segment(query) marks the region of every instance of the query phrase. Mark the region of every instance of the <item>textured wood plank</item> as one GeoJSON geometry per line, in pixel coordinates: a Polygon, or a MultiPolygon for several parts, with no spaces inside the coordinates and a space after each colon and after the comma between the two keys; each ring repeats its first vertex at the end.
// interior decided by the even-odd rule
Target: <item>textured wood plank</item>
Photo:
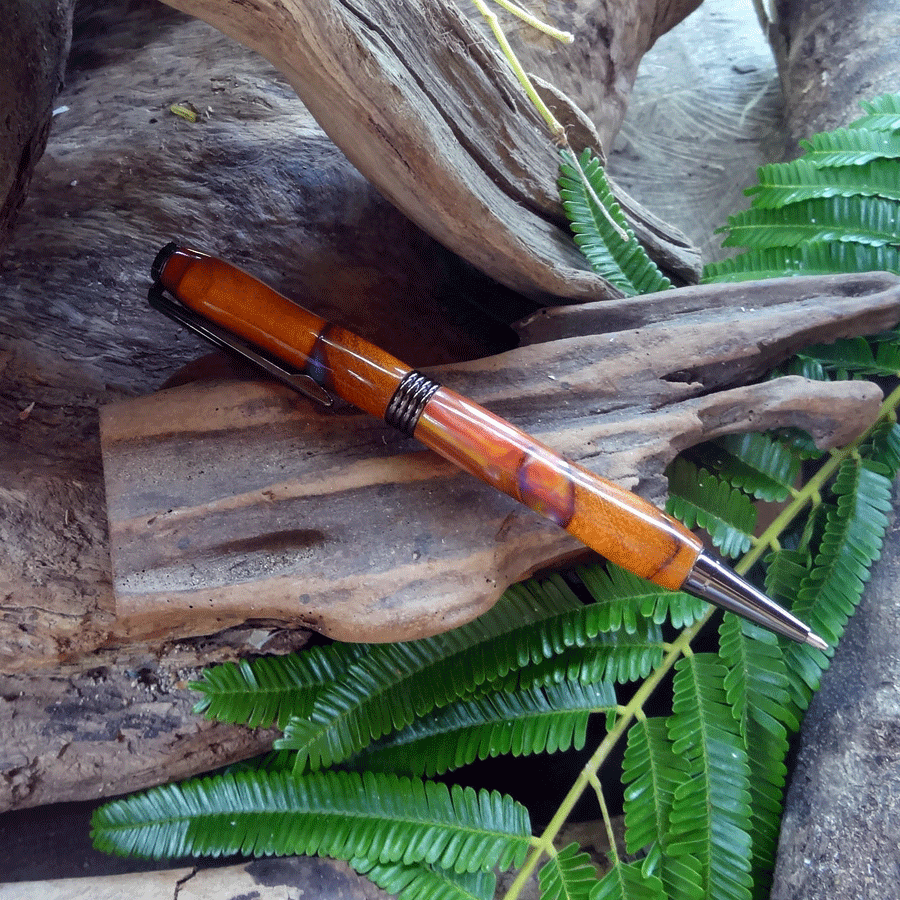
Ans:
{"type": "MultiPolygon", "coordinates": [[[[535,570],[584,551],[575,540],[515,502],[462,473],[373,418],[346,409],[325,413],[288,389],[266,382],[229,381],[189,385],[104,408],[100,419],[119,627],[136,639],[174,630],[189,635],[261,618],[301,624],[343,640],[395,640],[423,636],[463,622],[491,605],[508,584],[535,570]]],[[[793,424],[810,429],[821,443],[845,442],[875,418],[881,394],[874,385],[858,382],[830,386],[794,377],[754,384],[764,373],[804,344],[891,327],[900,317],[900,278],[877,274],[684,289],[641,299],[544,312],[523,326],[524,346],[480,360],[433,369],[433,376],[533,433],[555,449],[658,502],[664,497],[663,468],[680,449],[725,432],[793,424]]]]}

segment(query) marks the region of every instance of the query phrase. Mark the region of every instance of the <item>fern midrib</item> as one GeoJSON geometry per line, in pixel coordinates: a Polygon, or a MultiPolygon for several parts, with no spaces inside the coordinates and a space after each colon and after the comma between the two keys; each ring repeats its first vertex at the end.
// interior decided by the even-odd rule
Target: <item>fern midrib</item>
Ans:
{"type": "Polygon", "coordinates": [[[581,796],[592,781],[612,750],[619,742],[638,714],[642,714],[647,701],[699,632],[716,611],[712,606],[707,612],[691,626],[683,630],[675,641],[668,646],[666,655],[659,667],[645,679],[628,703],[620,709],[620,716],[581,771],[541,836],[533,839],[532,851],[504,896],[503,900],[517,900],[543,855],[552,855],[555,840],[570,816],[581,796]]]}

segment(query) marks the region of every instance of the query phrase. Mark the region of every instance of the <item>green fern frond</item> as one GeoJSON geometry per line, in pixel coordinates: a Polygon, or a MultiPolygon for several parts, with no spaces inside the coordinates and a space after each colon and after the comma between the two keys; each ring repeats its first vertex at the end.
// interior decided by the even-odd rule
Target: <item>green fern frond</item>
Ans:
{"type": "Polygon", "coordinates": [[[686,778],[686,769],[682,758],[673,753],[665,718],[644,718],[636,721],[628,731],[626,748],[623,761],[622,783],[625,789],[624,798],[625,840],[627,852],[635,854],[654,845],[661,849],[668,833],[670,812],[675,789],[686,778]]]}
{"type": "Polygon", "coordinates": [[[860,128],[839,128],[832,131],[818,133],[808,140],[799,142],[805,151],[805,157],[820,168],[862,165],[876,159],[900,159],[900,135],[891,132],[864,130],[860,128]]]}
{"type": "MultiPolygon", "coordinates": [[[[888,522],[886,513],[891,507],[891,480],[877,464],[853,457],[843,461],[832,487],[837,498],[837,505],[829,509],[823,534],[815,560],[815,565],[801,582],[793,611],[805,621],[833,647],[839,640],[849,617],[855,609],[869,576],[872,561],[878,558],[888,522]]],[[[798,709],[804,712],[814,691],[818,689],[821,674],[829,665],[829,655],[806,645],[789,645],[784,652],[792,689],[792,698],[798,709]]]]}
{"type": "Polygon", "coordinates": [[[871,342],[864,337],[842,339],[826,345],[816,345],[805,348],[799,357],[819,365],[826,371],[836,374],[838,378],[846,379],[849,375],[890,377],[900,374],[900,347],[894,342],[871,342]]]}
{"type": "Polygon", "coordinates": [[[891,478],[895,477],[900,469],[900,425],[895,421],[884,420],[876,425],[865,444],[860,449],[861,454],[872,462],[885,467],[891,478]]]}
{"type": "Polygon", "coordinates": [[[299,777],[290,773],[247,772],[192,780],[181,784],[163,786],[98,808],[91,821],[94,844],[106,852],[150,858],[193,856],[320,854],[346,860],[357,857],[382,863],[426,863],[459,872],[487,871],[521,863],[530,843],[530,826],[526,809],[506,796],[378,773],[322,772],[299,777]]]}
{"type": "Polygon", "coordinates": [[[590,900],[675,900],[666,890],[659,877],[646,874],[639,865],[616,860],[611,870],[607,872],[590,896],[590,900]]]}
{"type": "MultiPolygon", "coordinates": [[[[467,626],[421,641],[376,645],[346,672],[345,677],[319,693],[307,717],[290,719],[276,748],[298,750],[298,767],[320,768],[349,758],[373,741],[411,723],[414,719],[457,699],[472,695],[481,685],[501,680],[513,671],[544,660],[571,647],[584,645],[598,637],[605,613],[600,604],[583,606],[574,599],[578,606],[539,622],[530,622],[501,635],[473,643],[467,626]]],[[[560,580],[557,585],[563,593],[571,593],[560,580]]]]}
{"type": "Polygon", "coordinates": [[[566,649],[541,662],[537,662],[518,670],[502,686],[505,691],[519,688],[542,687],[565,680],[588,684],[603,682],[627,683],[646,677],[661,661],[664,655],[662,631],[654,622],[642,621],[635,630],[598,634],[590,643],[566,649]]]}
{"type": "Polygon", "coordinates": [[[900,202],[900,167],[894,159],[877,159],[864,165],[841,168],[820,168],[807,159],[801,158],[791,162],[770,164],[760,167],[757,172],[758,184],[747,189],[745,193],[752,198],[752,207],[758,209],[777,209],[799,202],[820,198],[857,196],[874,197],[900,202]]]}
{"type": "Polygon", "coordinates": [[[495,692],[471,701],[456,703],[422,718],[370,747],[351,762],[354,768],[432,777],[473,762],[501,755],[520,756],[546,752],[551,753],[584,746],[589,714],[616,707],[615,694],[610,684],[576,684],[564,682],[514,693],[495,692]]]}
{"type": "Polygon", "coordinates": [[[586,149],[580,158],[580,165],[594,193],[623,233],[628,235],[628,241],[624,241],[604,213],[598,209],[594,199],[590,197],[578,172],[564,154],[560,169],[559,186],[563,206],[571,225],[575,242],[595,272],[627,296],[649,293],[669,289],[672,285],[649,258],[631,230],[608,186],[601,163],[586,149]]]}
{"type": "Polygon", "coordinates": [[[542,900],[591,900],[598,883],[596,870],[587,853],[581,852],[578,843],[571,843],[550,858],[539,871],[538,877],[542,900]]]}
{"type": "Polygon", "coordinates": [[[707,462],[715,467],[716,474],[728,481],[734,487],[739,488],[759,500],[770,502],[781,502],[789,496],[799,475],[800,461],[783,443],[768,435],[760,433],[744,433],[724,436],[715,440],[708,448],[707,462]]]}
{"type": "Polygon", "coordinates": [[[730,216],[727,225],[721,230],[729,232],[724,247],[795,247],[803,243],[822,242],[855,242],[876,246],[900,244],[900,230],[898,226],[898,205],[896,201],[855,195],[831,197],[800,201],[778,210],[752,208],[730,216]]]}
{"type": "Polygon", "coordinates": [[[459,873],[422,864],[382,863],[360,858],[349,860],[351,866],[360,874],[364,876],[399,900],[484,900],[493,900],[496,889],[496,876],[489,872],[459,873]]]}
{"type": "Polygon", "coordinates": [[[696,654],[683,657],[675,665],[673,712],[668,724],[673,751],[685,759],[689,777],[675,789],[670,816],[670,829],[666,855],[678,858],[689,857],[699,863],[703,884],[708,896],[721,900],[749,900],[751,888],[750,858],[751,854],[749,774],[746,751],[727,699],[724,682],[727,671],[713,654],[696,654]]]}
{"type": "Polygon", "coordinates": [[[860,106],[868,114],[850,124],[850,128],[860,128],[877,131],[895,131],[900,130],[900,96],[893,94],[881,96],[870,101],[861,101],[860,106]]]}
{"type": "Polygon", "coordinates": [[[709,264],[704,271],[703,282],[708,283],[727,283],[788,276],[839,274],[849,272],[886,271],[900,274],[900,251],[894,246],[874,246],[856,243],[816,243],[801,245],[793,248],[777,247],[750,250],[731,259],[709,264]]]}
{"type": "Polygon", "coordinates": [[[365,645],[347,645],[337,652],[331,647],[318,647],[307,649],[301,654],[262,657],[251,662],[227,663],[205,669],[200,680],[188,685],[205,696],[194,706],[194,713],[203,713],[209,718],[229,723],[266,728],[275,723],[281,730],[292,716],[302,716],[308,714],[315,696],[323,686],[341,677],[353,660],[365,652],[365,645]]]}
{"type": "Polygon", "coordinates": [[[696,622],[705,612],[708,607],[703,601],[689,594],[665,590],[617,566],[608,564],[577,567],[576,574],[598,604],[602,604],[608,614],[605,630],[633,632],[645,621],[651,621],[658,625],[669,620],[677,629],[696,622]]]}
{"type": "Polygon", "coordinates": [[[799,729],[799,723],[792,714],[787,669],[778,640],[774,635],[729,613],[724,616],[720,628],[719,656],[728,668],[724,683],[727,697],[739,726],[747,756],[749,775],[750,816],[749,831],[752,842],[752,881],[755,897],[763,897],[771,874],[780,823],[787,770],[784,760],[788,746],[788,731],[799,729]]]}
{"type": "Polygon", "coordinates": [[[795,730],[800,726],[789,710],[790,695],[787,670],[779,643],[775,635],[730,613],[725,613],[719,628],[720,637],[719,656],[728,669],[724,684],[726,695],[745,743],[751,720],[757,720],[764,729],[775,735],[784,735],[788,729],[795,730]]]}
{"type": "Polygon", "coordinates": [[[666,507],[667,512],[682,521],[690,529],[696,525],[706,530],[723,555],[734,557],[750,548],[755,527],[757,514],[756,508],[746,495],[704,469],[699,469],[683,457],[678,457],[667,471],[669,482],[669,496],[666,507]]]}

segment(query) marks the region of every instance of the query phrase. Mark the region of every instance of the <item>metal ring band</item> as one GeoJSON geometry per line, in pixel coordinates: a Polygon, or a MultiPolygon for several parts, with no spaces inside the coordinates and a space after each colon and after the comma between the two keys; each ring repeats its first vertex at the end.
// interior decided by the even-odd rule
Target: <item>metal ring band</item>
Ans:
{"type": "Polygon", "coordinates": [[[440,387],[439,383],[433,381],[415,370],[411,370],[401,380],[387,407],[384,417],[386,423],[396,428],[408,436],[412,436],[420,416],[429,400],[440,387]]]}

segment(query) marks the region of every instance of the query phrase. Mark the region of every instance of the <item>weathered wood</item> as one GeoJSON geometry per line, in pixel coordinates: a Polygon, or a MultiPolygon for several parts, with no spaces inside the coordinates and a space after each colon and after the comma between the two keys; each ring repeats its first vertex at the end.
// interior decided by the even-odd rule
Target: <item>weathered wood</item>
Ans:
{"type": "Polygon", "coordinates": [[[900,78],[900,45],[893,38],[900,30],[900,7],[892,0],[847,0],[841,3],[831,3],[826,0],[781,0],[772,7],[773,20],[768,23],[768,32],[777,59],[785,98],[787,127],[796,140],[805,139],[817,132],[842,126],[861,115],[858,101],[897,91],[900,78]]]}
{"type": "MultiPolygon", "coordinates": [[[[378,420],[353,412],[323,413],[288,390],[263,381],[191,385],[108,407],[102,413],[104,465],[119,626],[130,639],[203,633],[258,618],[301,624],[342,640],[398,640],[424,636],[464,622],[492,604],[507,585],[535,570],[580,552],[577,541],[509,499],[399,436],[378,420]]],[[[682,289],[653,297],[545,311],[522,329],[525,345],[507,353],[431,371],[442,383],[472,397],[576,461],[659,502],[666,490],[661,472],[678,450],[725,432],[793,424],[810,429],[821,442],[844,442],[875,419],[881,394],[874,385],[855,382],[835,386],[792,378],[753,384],[763,373],[804,344],[891,327],[900,319],[900,280],[888,274],[682,289]]]]}
{"type": "Polygon", "coordinates": [[[3,24],[3,52],[0,56],[0,117],[4,123],[0,131],[0,248],[4,242],[25,197],[34,167],[44,151],[50,128],[54,100],[59,89],[70,40],[73,0],[0,0],[0,20],[3,24]]]}
{"type": "MultiPolygon", "coordinates": [[[[302,0],[261,0],[253,5],[235,0],[168,0],[170,5],[203,19],[265,56],[285,76],[329,136],[386,197],[428,233],[498,281],[525,293],[556,302],[561,298],[594,299],[618,293],[590,271],[569,240],[556,189],[559,158],[544,125],[493,44],[448,0],[412,4],[395,0],[368,0],[350,5],[342,0],[324,0],[312,6],[302,0]]],[[[602,0],[597,11],[554,3],[540,13],[574,27],[580,40],[569,62],[566,83],[554,82],[560,89],[583,80],[600,99],[596,106],[602,133],[611,137],[617,131],[639,59],[662,31],[699,4],[693,0],[602,0]],[[592,77],[601,68],[605,80],[592,77]]]]}

